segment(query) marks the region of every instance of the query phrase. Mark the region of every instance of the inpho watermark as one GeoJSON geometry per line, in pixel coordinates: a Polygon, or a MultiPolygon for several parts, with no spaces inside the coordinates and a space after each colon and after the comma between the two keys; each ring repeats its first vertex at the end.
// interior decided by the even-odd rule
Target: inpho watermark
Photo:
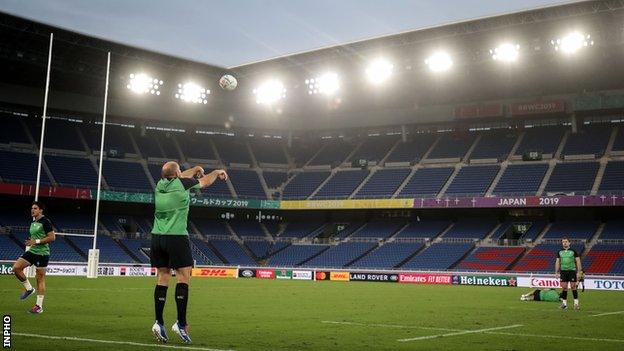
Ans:
{"type": "Polygon", "coordinates": [[[11,348],[11,316],[9,315],[4,315],[3,318],[3,348],[11,348]]]}

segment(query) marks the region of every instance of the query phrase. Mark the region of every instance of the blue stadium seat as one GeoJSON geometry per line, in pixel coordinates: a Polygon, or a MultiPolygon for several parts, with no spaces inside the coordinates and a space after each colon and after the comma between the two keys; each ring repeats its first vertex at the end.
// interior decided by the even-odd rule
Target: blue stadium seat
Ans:
{"type": "Polygon", "coordinates": [[[400,168],[396,169],[390,168],[382,169],[375,172],[355,195],[354,198],[390,198],[403,182],[410,173],[412,169],[400,168]]]}
{"type": "Polygon", "coordinates": [[[368,223],[360,229],[354,233],[351,237],[354,238],[379,238],[384,239],[389,237],[396,233],[400,229],[406,224],[400,221],[373,221],[368,223]]]}
{"type": "Polygon", "coordinates": [[[569,134],[566,144],[563,149],[562,154],[565,155],[593,155],[600,156],[604,154],[612,129],[608,126],[590,126],[578,130],[578,132],[569,134]]]}
{"type": "Polygon", "coordinates": [[[313,199],[341,199],[348,198],[367,176],[369,174],[369,170],[348,170],[346,171],[339,171],[334,174],[327,183],[325,183],[321,189],[314,195],[313,199]]]}
{"type": "Polygon", "coordinates": [[[496,220],[487,218],[464,218],[458,220],[455,224],[443,237],[446,238],[467,238],[482,239],[486,237],[488,233],[490,233],[496,224],[496,220]]]}
{"type": "Polygon", "coordinates": [[[345,161],[346,158],[353,149],[355,145],[348,143],[341,140],[333,140],[331,141],[325,142],[325,144],[321,151],[308,163],[311,165],[330,165],[335,166],[340,164],[345,161]]]}
{"type": "Polygon", "coordinates": [[[13,143],[32,144],[28,137],[25,130],[20,121],[27,117],[22,117],[14,116],[4,113],[0,113],[0,123],[2,123],[3,128],[0,128],[0,143],[6,144],[13,143]]]}
{"type": "Polygon", "coordinates": [[[177,138],[178,142],[183,153],[186,158],[191,158],[205,160],[216,160],[217,158],[213,150],[210,138],[207,136],[200,134],[189,135],[188,133],[185,135],[177,138]]]}
{"type": "Polygon", "coordinates": [[[368,136],[364,141],[360,147],[358,148],[350,159],[351,160],[365,160],[374,162],[378,162],[382,160],[394,144],[397,142],[398,138],[395,136],[368,136]]]}
{"type": "Polygon", "coordinates": [[[330,174],[330,172],[307,171],[299,173],[285,186],[282,197],[285,199],[305,199],[311,195],[314,191],[330,174]]]}
{"type": "Polygon", "coordinates": [[[0,234],[0,260],[14,261],[18,258],[24,253],[24,249],[16,244],[8,235],[4,234],[0,234]]]}
{"type": "Polygon", "coordinates": [[[418,169],[412,176],[408,182],[398,195],[398,197],[405,198],[421,196],[421,197],[436,196],[450,177],[454,170],[455,169],[446,167],[444,168],[428,168],[418,169]]]}
{"type": "Polygon", "coordinates": [[[501,177],[492,194],[499,195],[534,195],[536,194],[547,171],[549,166],[548,164],[543,163],[539,164],[513,164],[508,166],[501,177]]]}
{"type": "Polygon", "coordinates": [[[568,237],[573,240],[575,239],[588,240],[594,235],[598,228],[599,224],[598,222],[590,221],[558,221],[553,223],[549,230],[544,234],[543,239],[557,239],[565,237],[568,237]]]}
{"type": "Polygon", "coordinates": [[[293,244],[278,252],[269,259],[268,265],[278,267],[288,267],[297,266],[323,251],[329,248],[329,245],[305,245],[293,244]]]}
{"type": "Polygon", "coordinates": [[[233,240],[211,240],[210,243],[217,251],[219,254],[227,260],[227,263],[237,265],[257,265],[257,263],[251,258],[249,256],[239,244],[239,243],[233,240]]]}
{"type": "Polygon", "coordinates": [[[140,163],[134,162],[128,162],[108,160],[103,160],[102,172],[108,186],[115,189],[140,192],[138,191],[147,192],[152,191],[152,187],[140,163]]]}
{"type": "Polygon", "coordinates": [[[406,142],[400,142],[390,154],[385,162],[408,162],[412,163],[420,161],[420,160],[436,139],[436,135],[432,134],[418,134],[406,142]]]}
{"type": "Polygon", "coordinates": [[[223,136],[224,137],[215,137],[213,140],[216,147],[221,160],[227,164],[235,163],[252,165],[252,161],[246,144],[242,139],[223,136]]]}
{"type": "Polygon", "coordinates": [[[266,183],[269,188],[277,188],[281,186],[282,184],[286,182],[288,176],[286,172],[272,171],[265,171],[262,173],[266,183]]]}
{"type": "Polygon", "coordinates": [[[204,236],[215,235],[231,235],[224,222],[210,219],[202,218],[193,218],[191,221],[197,228],[200,234],[204,236]]]}
{"type": "Polygon", "coordinates": [[[556,165],[545,189],[546,192],[560,192],[565,193],[570,192],[581,193],[589,193],[592,187],[599,168],[599,162],[573,162],[571,163],[560,163],[556,165]]]}
{"type": "Polygon", "coordinates": [[[450,224],[450,222],[446,221],[422,220],[424,221],[417,221],[411,222],[403,229],[396,235],[396,238],[432,238],[436,237],[446,229],[450,224]]]}
{"type": "Polygon", "coordinates": [[[229,169],[228,172],[229,178],[239,198],[267,199],[267,196],[261,184],[257,171],[249,170],[229,169]]]}
{"type": "Polygon", "coordinates": [[[425,249],[401,266],[401,268],[408,269],[415,269],[422,270],[426,269],[445,270],[449,269],[463,257],[473,248],[473,244],[461,244],[435,243],[425,249]]]}
{"type": "Polygon", "coordinates": [[[525,134],[520,144],[515,153],[517,155],[522,155],[529,152],[539,152],[543,154],[549,154],[554,155],[565,133],[565,127],[538,127],[536,128],[528,128],[525,130],[525,134]]]}
{"type": "Polygon", "coordinates": [[[253,140],[249,142],[257,162],[259,163],[272,164],[289,164],[280,139],[268,139],[263,140],[253,140]]]}
{"type": "Polygon", "coordinates": [[[609,239],[624,240],[624,220],[618,219],[620,220],[612,220],[607,222],[604,227],[599,239],[609,239]]]}
{"type": "MultiPolygon", "coordinates": [[[[128,255],[126,251],[121,248],[112,238],[106,235],[98,235],[97,244],[97,248],[100,250],[99,255],[99,263],[137,263],[133,258],[128,255]]],[[[93,246],[93,239],[85,237],[68,237],[71,241],[85,253],[87,253],[93,246]]]]}
{"type": "Polygon", "coordinates": [[[54,178],[59,185],[64,186],[70,186],[96,188],[97,186],[97,173],[93,165],[90,160],[85,158],[71,157],[49,155],[45,155],[44,159],[54,178]]]}
{"type": "Polygon", "coordinates": [[[230,221],[229,224],[230,226],[239,237],[266,237],[266,236],[259,222],[255,221],[230,221]]]}
{"type": "Polygon", "coordinates": [[[486,193],[492,182],[500,170],[500,166],[496,165],[490,165],[486,166],[467,166],[461,168],[444,194],[452,196],[454,195],[473,196],[482,196],[486,193]]]}
{"type": "Polygon", "coordinates": [[[514,144],[517,139],[517,135],[514,133],[507,130],[497,131],[487,133],[483,133],[481,138],[475,147],[470,157],[472,159],[496,159],[499,161],[506,159],[514,144]]]}
{"type": "Polygon", "coordinates": [[[390,269],[395,267],[407,259],[423,247],[424,243],[386,243],[368,254],[351,265],[351,267],[356,268],[383,269],[390,269]]]}
{"type": "MultiPolygon", "coordinates": [[[[26,183],[35,183],[37,175],[38,156],[36,154],[5,151],[0,151],[0,176],[5,182],[26,183]]],[[[50,181],[47,176],[46,172],[42,170],[41,175],[41,184],[50,184],[50,181]]]]}
{"type": "Polygon", "coordinates": [[[299,238],[303,238],[311,235],[311,234],[319,232],[323,226],[322,224],[317,222],[303,221],[295,221],[287,224],[280,236],[281,237],[299,238]]]}
{"type": "Polygon", "coordinates": [[[325,267],[340,268],[349,264],[349,263],[363,255],[377,246],[377,243],[358,243],[344,242],[334,246],[333,246],[304,264],[303,266],[310,267],[317,267],[321,268],[325,267]]]}
{"type": "Polygon", "coordinates": [[[436,159],[463,158],[473,143],[475,139],[474,133],[467,134],[444,134],[438,142],[427,158],[430,159],[436,159]]]}
{"type": "Polygon", "coordinates": [[[621,194],[624,190],[624,161],[610,161],[606,166],[598,191],[601,193],[614,193],[621,194]]]}

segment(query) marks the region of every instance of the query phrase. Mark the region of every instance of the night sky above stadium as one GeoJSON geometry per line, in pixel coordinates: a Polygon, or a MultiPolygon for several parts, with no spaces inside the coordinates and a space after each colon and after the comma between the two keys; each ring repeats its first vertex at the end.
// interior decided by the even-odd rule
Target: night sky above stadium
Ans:
{"type": "Polygon", "coordinates": [[[12,14],[110,40],[219,66],[230,67],[284,55],[333,45],[458,21],[568,2],[559,0],[384,0],[325,0],[303,1],[291,0],[237,1],[228,0],[208,1],[197,0],[181,1],[159,0],[2,0],[0,10],[12,14]]]}

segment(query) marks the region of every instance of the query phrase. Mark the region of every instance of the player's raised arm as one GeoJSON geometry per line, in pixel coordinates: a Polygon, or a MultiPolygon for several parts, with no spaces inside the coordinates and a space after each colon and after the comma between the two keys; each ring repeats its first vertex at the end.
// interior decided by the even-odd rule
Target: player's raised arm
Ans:
{"type": "Polygon", "coordinates": [[[207,187],[211,185],[215,182],[217,178],[225,181],[229,178],[225,170],[221,170],[219,169],[211,172],[205,175],[199,179],[199,183],[201,188],[207,187]]]}
{"type": "Polygon", "coordinates": [[[195,166],[195,167],[190,168],[182,172],[181,171],[180,177],[183,178],[194,178],[204,176],[204,171],[203,167],[199,166],[195,166]]]}

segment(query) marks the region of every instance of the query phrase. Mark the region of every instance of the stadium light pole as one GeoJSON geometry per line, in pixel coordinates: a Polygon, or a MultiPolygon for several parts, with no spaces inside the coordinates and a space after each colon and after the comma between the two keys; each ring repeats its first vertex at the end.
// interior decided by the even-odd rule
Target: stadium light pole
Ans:
{"type": "Polygon", "coordinates": [[[97,243],[98,221],[99,217],[99,211],[101,191],[102,170],[103,160],[103,155],[105,139],[106,122],[107,112],[107,103],[109,83],[111,53],[109,50],[107,57],[107,64],[105,86],[103,112],[101,140],[99,159],[98,180],[96,194],[96,204],[94,226],[93,248],[89,252],[88,259],[87,278],[97,278],[97,268],[99,260],[99,251],[96,247],[97,243]]]}
{"type": "Polygon", "coordinates": [[[50,33],[49,51],[47,69],[45,89],[44,96],[44,100],[41,131],[38,162],[36,183],[35,196],[35,201],[38,201],[40,188],[40,184],[42,161],[43,156],[44,140],[45,130],[47,115],[47,107],[49,87],[51,64],[52,53],[53,43],[53,33],[50,33]]]}

